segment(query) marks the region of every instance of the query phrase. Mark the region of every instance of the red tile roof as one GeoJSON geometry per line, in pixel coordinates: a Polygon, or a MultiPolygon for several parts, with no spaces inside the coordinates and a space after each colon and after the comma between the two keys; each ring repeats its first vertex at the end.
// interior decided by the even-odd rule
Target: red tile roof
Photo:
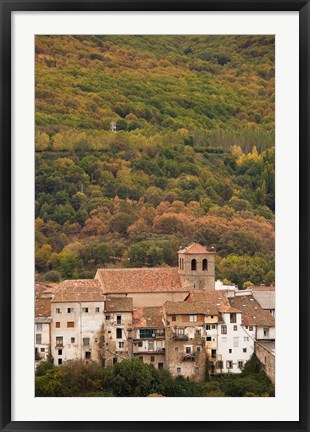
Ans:
{"type": "Polygon", "coordinates": [[[79,280],[67,280],[62,282],[58,284],[55,292],[52,299],[52,302],[83,302],[104,301],[105,297],[101,290],[100,281],[93,279],[81,279],[79,280]]]}
{"type": "Polygon", "coordinates": [[[228,298],[231,307],[241,309],[242,317],[242,325],[260,326],[275,327],[275,320],[273,316],[268,312],[264,310],[254,298],[253,296],[249,295],[239,295],[234,297],[228,298]]]}
{"type": "Polygon", "coordinates": [[[209,251],[203,246],[196,242],[187,247],[178,251],[178,254],[213,254],[216,252],[212,251],[209,251]]]}
{"type": "Polygon", "coordinates": [[[188,288],[183,288],[181,284],[179,273],[177,268],[163,267],[159,268],[133,268],[111,269],[97,269],[96,278],[100,281],[102,289],[104,293],[124,293],[171,292],[188,292],[188,288]]]}
{"type": "Polygon", "coordinates": [[[154,328],[164,328],[163,317],[163,307],[142,307],[134,310],[133,315],[133,326],[136,328],[147,328],[145,327],[154,328]]]}
{"type": "Polygon", "coordinates": [[[198,314],[213,315],[218,315],[218,311],[215,305],[209,302],[199,301],[188,301],[170,302],[164,302],[164,309],[167,315],[181,315],[179,314],[186,315],[198,314]]]}
{"type": "Polygon", "coordinates": [[[112,297],[108,296],[106,299],[105,306],[105,311],[110,312],[129,312],[133,311],[133,299],[129,297],[112,297]]]}
{"type": "Polygon", "coordinates": [[[47,318],[51,317],[51,295],[46,295],[46,291],[49,287],[48,285],[41,283],[36,283],[35,286],[35,317],[38,318],[47,318]]]}

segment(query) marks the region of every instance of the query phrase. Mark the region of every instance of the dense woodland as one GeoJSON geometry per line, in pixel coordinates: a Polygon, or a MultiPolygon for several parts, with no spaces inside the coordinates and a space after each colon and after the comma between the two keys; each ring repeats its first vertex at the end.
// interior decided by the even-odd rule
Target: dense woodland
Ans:
{"type": "Polygon", "coordinates": [[[251,284],[274,284],[275,153],[274,148],[274,37],[268,36],[37,36],[36,42],[36,279],[54,282],[67,278],[93,278],[97,267],[107,267],[176,265],[176,250],[196,240],[217,251],[216,276],[242,287],[251,284]],[[117,133],[110,132],[110,121],[116,121],[117,133]]]}

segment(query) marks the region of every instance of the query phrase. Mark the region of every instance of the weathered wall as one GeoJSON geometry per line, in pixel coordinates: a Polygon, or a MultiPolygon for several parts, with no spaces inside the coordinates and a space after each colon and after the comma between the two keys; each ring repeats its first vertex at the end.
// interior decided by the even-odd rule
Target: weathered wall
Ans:
{"type": "Polygon", "coordinates": [[[130,357],[132,353],[132,345],[129,339],[129,331],[128,329],[132,327],[132,312],[105,312],[104,338],[101,345],[101,355],[103,362],[106,366],[111,365],[116,362],[121,361],[130,357]],[[121,329],[122,337],[120,338],[117,337],[117,329],[121,329]],[[120,323],[117,322],[117,317],[121,317],[120,323]]]}
{"type": "Polygon", "coordinates": [[[258,342],[255,342],[255,353],[258,358],[262,364],[263,368],[267,375],[270,379],[273,384],[275,384],[275,355],[273,354],[258,342]]]}
{"type": "Polygon", "coordinates": [[[190,289],[198,289],[215,290],[215,254],[179,254],[179,259],[184,260],[180,269],[180,262],[179,265],[179,273],[181,277],[182,285],[185,286],[190,285],[190,289]],[[203,259],[208,259],[208,266],[207,270],[202,270],[202,263],[203,259]],[[197,268],[195,271],[191,269],[191,263],[193,259],[196,259],[197,264],[197,268]]]}
{"type": "Polygon", "coordinates": [[[133,306],[136,307],[161,306],[167,301],[183,301],[190,292],[168,292],[158,293],[154,292],[152,293],[128,293],[128,297],[133,298],[133,306]]]}

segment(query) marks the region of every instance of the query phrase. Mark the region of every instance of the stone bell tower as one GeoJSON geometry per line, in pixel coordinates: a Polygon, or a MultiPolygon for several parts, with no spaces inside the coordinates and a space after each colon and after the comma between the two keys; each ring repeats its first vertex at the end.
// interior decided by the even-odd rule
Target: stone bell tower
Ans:
{"type": "Polygon", "coordinates": [[[209,251],[203,246],[195,242],[189,246],[178,251],[178,270],[181,280],[182,286],[189,286],[189,289],[215,290],[215,251],[209,251]]]}

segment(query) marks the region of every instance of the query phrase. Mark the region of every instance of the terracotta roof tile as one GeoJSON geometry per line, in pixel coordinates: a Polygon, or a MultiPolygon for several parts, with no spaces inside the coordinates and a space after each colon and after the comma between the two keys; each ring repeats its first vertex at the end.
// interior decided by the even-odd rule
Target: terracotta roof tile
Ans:
{"type": "Polygon", "coordinates": [[[108,312],[129,312],[133,311],[133,299],[129,297],[111,297],[109,296],[106,298],[105,309],[108,312]]]}
{"type": "Polygon", "coordinates": [[[154,328],[164,328],[163,317],[163,307],[142,307],[134,310],[133,315],[133,326],[136,328],[147,328],[145,327],[154,328]]]}
{"type": "Polygon", "coordinates": [[[271,327],[275,327],[275,320],[273,316],[268,312],[264,310],[254,298],[254,297],[250,295],[246,295],[242,296],[239,295],[228,299],[231,307],[241,310],[242,316],[242,324],[247,325],[266,326],[271,327]]]}
{"type": "Polygon", "coordinates": [[[209,251],[203,246],[196,242],[187,247],[178,251],[179,254],[213,254],[216,252],[212,251],[209,251]]]}
{"type": "Polygon", "coordinates": [[[85,302],[100,301],[104,301],[105,297],[101,290],[100,281],[93,279],[81,279],[79,280],[67,280],[62,282],[58,284],[52,299],[52,302],[85,302]]]}
{"type": "Polygon", "coordinates": [[[100,282],[104,293],[114,293],[153,292],[188,292],[188,288],[183,288],[180,279],[177,268],[164,267],[160,268],[134,268],[112,269],[97,269],[96,277],[100,282]]]}
{"type": "Polygon", "coordinates": [[[45,284],[41,283],[36,283],[35,286],[35,317],[38,318],[47,318],[51,317],[51,295],[46,295],[46,291],[49,286],[45,284]]]}
{"type": "Polygon", "coordinates": [[[218,315],[218,311],[216,305],[209,302],[201,301],[182,301],[178,302],[168,302],[164,303],[164,308],[167,315],[172,315],[185,314],[183,315],[195,314],[218,315]]]}

